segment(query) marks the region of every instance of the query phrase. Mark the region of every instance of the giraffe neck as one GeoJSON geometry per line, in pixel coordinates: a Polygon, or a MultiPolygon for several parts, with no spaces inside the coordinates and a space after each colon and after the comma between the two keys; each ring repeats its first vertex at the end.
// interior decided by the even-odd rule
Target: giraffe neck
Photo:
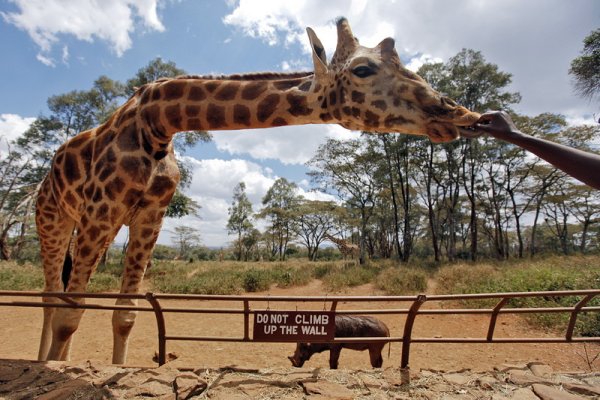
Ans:
{"type": "Polygon", "coordinates": [[[155,137],[162,142],[169,142],[175,133],[182,131],[201,130],[215,131],[274,127],[278,126],[323,123],[333,119],[322,107],[323,98],[321,85],[315,82],[313,73],[243,75],[218,78],[204,77],[184,77],[161,80],[145,86],[138,91],[140,117],[155,137]]]}

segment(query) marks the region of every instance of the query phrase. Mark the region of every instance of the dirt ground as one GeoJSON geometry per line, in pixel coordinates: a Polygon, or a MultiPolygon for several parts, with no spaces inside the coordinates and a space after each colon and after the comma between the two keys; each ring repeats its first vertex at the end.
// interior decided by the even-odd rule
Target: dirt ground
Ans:
{"type": "MultiPolygon", "coordinates": [[[[427,369],[446,370],[470,369],[474,371],[486,371],[500,364],[539,361],[559,371],[589,371],[589,366],[585,361],[585,351],[582,344],[426,344],[412,343],[410,358],[411,370],[427,369]]],[[[295,347],[293,343],[247,343],[167,341],[167,352],[176,354],[178,358],[173,363],[174,367],[217,368],[228,366],[243,368],[290,367],[290,363],[286,356],[292,354],[295,347]]],[[[0,359],[36,359],[43,312],[40,308],[0,307],[1,322],[0,335],[0,359]]],[[[88,360],[105,364],[110,363],[112,350],[111,311],[87,310],[73,342],[71,360],[88,360]]],[[[218,336],[239,337],[243,336],[243,317],[238,314],[171,314],[166,317],[167,335],[188,336],[218,336]]],[[[435,316],[421,315],[416,319],[413,337],[486,337],[489,321],[489,316],[477,315],[435,316]]],[[[156,366],[152,359],[157,349],[157,329],[153,313],[143,312],[139,314],[131,335],[127,365],[136,366],[156,366]]],[[[498,320],[495,337],[557,336],[557,334],[534,330],[518,315],[501,315],[498,320]]],[[[326,291],[319,280],[308,285],[287,289],[275,288],[260,294],[281,295],[325,295],[326,291]]],[[[369,353],[343,350],[340,359],[340,368],[369,368],[369,353]]],[[[251,309],[291,310],[328,308],[330,304],[256,303],[251,304],[251,309]]],[[[400,304],[371,302],[338,304],[338,310],[351,309],[406,308],[406,303],[400,304]]],[[[241,302],[235,303],[213,302],[201,305],[187,301],[171,301],[163,303],[163,307],[211,307],[242,308],[241,302]]],[[[405,317],[396,315],[379,315],[390,329],[392,336],[402,337],[405,317]]],[[[384,367],[400,366],[401,344],[393,342],[389,359],[385,348],[384,367]]],[[[335,295],[381,295],[370,285],[363,285],[335,295]]],[[[305,366],[312,368],[328,367],[328,353],[316,354],[305,366]]],[[[596,355],[600,350],[600,345],[587,345],[588,354],[596,355]]],[[[89,300],[88,303],[103,304],[98,300],[89,300]]],[[[24,298],[11,298],[16,301],[24,298]]]]}

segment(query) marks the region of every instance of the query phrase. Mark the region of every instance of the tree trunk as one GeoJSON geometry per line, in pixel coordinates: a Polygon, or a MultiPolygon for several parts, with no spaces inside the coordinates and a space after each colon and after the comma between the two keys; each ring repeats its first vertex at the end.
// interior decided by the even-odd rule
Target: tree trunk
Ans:
{"type": "Polygon", "coordinates": [[[391,157],[389,153],[388,143],[386,134],[381,136],[384,146],[384,150],[388,167],[389,173],[389,177],[390,188],[392,196],[392,200],[394,215],[394,244],[396,248],[397,255],[397,259],[400,260],[403,258],[399,240],[399,230],[398,209],[395,185],[394,186],[393,170],[391,161],[391,157]]]}

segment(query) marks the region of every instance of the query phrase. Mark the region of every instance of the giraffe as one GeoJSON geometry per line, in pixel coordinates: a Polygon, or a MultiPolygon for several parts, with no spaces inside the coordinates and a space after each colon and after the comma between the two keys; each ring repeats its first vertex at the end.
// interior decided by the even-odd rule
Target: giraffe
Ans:
{"type": "MultiPolygon", "coordinates": [[[[185,76],[159,80],[142,86],[103,124],[75,136],[59,147],[39,192],[36,208],[36,222],[45,277],[45,292],[63,291],[60,277],[71,235],[75,234],[71,274],[65,292],[84,292],[101,255],[113,240],[122,225],[129,226],[130,240],[125,259],[120,293],[137,293],[160,230],[163,217],[180,178],[171,141],[177,132],[189,130],[228,130],[273,127],[288,125],[336,123],[350,129],[374,132],[399,132],[429,136],[433,142],[451,141],[459,136],[457,126],[471,126],[479,116],[436,92],[420,77],[404,68],[394,48],[394,39],[387,38],[373,48],[362,47],[353,35],[348,20],[341,18],[337,20],[338,43],[332,60],[328,64],[323,46],[313,30],[307,27],[315,71],[295,73],[263,73],[223,76],[185,76]]],[[[83,309],[44,308],[44,317],[38,359],[65,360],[69,358],[71,339],[79,324],[83,309]]],[[[134,311],[116,310],[113,314],[113,364],[126,362],[128,337],[137,316],[134,311]]],[[[118,305],[135,305],[137,301],[119,298],[118,305]]],[[[43,300],[50,305],[63,300],[47,297],[43,300]]],[[[82,304],[84,299],[71,299],[82,304]]]]}
{"type": "Polygon", "coordinates": [[[360,250],[359,246],[348,241],[338,238],[331,236],[333,235],[325,234],[324,237],[335,244],[338,248],[343,257],[345,261],[349,255],[352,260],[356,257],[358,258],[360,254],[360,250]]]}

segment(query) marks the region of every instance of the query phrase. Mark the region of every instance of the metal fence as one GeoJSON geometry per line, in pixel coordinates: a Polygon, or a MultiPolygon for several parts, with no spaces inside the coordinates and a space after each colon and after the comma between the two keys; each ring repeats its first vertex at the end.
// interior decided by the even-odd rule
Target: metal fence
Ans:
{"type": "Polygon", "coordinates": [[[385,296],[269,296],[191,295],[147,293],[141,294],[75,293],[16,291],[0,291],[0,306],[23,307],[45,307],[51,306],[41,301],[5,300],[11,297],[51,297],[60,298],[65,303],[54,304],[50,307],[61,307],[100,310],[127,310],[155,313],[158,335],[158,364],[163,365],[166,361],[166,341],[207,341],[230,342],[252,342],[249,316],[265,309],[252,306],[257,303],[277,304],[282,302],[303,303],[322,303],[338,314],[370,315],[385,314],[402,315],[406,317],[402,336],[361,338],[336,338],[330,343],[371,342],[402,342],[400,367],[406,369],[409,365],[410,349],[411,343],[550,343],[600,342],[600,337],[582,337],[574,336],[575,327],[579,313],[600,312],[600,306],[588,306],[589,302],[600,295],[600,290],[576,290],[570,291],[521,292],[445,295],[385,296]],[[169,313],[206,314],[234,314],[243,316],[244,321],[243,330],[238,336],[185,336],[168,333],[164,315],[169,313]],[[496,318],[501,314],[524,314],[565,313],[570,316],[564,335],[555,337],[495,337],[496,318]],[[413,329],[416,318],[422,315],[460,315],[489,315],[489,324],[486,337],[413,337],[413,329]],[[506,307],[511,299],[568,297],[576,297],[576,304],[568,307],[506,307]],[[488,308],[423,308],[424,303],[447,302],[453,307],[463,301],[490,300],[495,302],[495,306],[488,308]],[[147,306],[135,306],[88,304],[77,304],[76,299],[128,299],[146,301],[147,306]],[[405,307],[400,308],[368,309],[338,309],[339,302],[365,303],[389,302],[405,307]],[[199,306],[194,308],[172,307],[163,306],[167,300],[186,300],[198,302],[199,306]],[[229,308],[208,308],[201,306],[211,301],[223,301],[238,306],[229,308]]]}

